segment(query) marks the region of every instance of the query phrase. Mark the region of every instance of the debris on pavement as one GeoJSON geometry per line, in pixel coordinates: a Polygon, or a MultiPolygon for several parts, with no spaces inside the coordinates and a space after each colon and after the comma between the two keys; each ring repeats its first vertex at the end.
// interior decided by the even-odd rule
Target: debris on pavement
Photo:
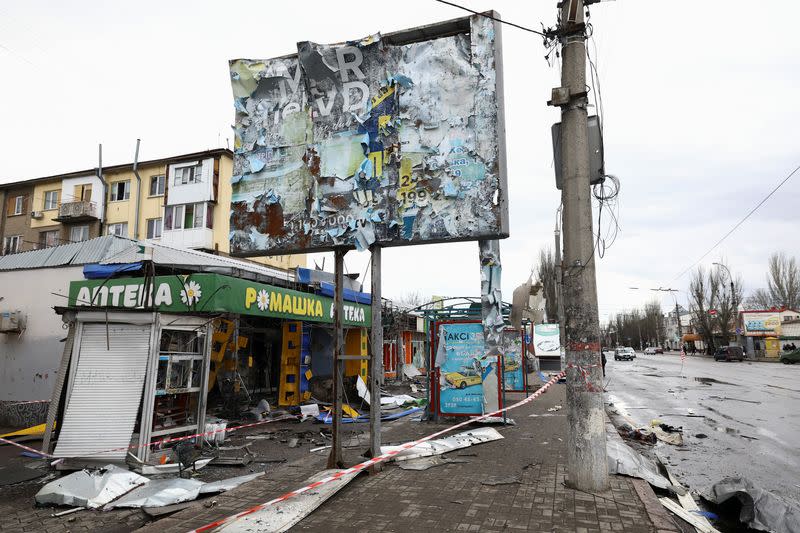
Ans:
{"type": "MultiPolygon", "coordinates": [[[[342,476],[338,480],[323,484],[299,494],[292,498],[262,508],[223,525],[214,531],[218,533],[242,533],[256,531],[268,531],[272,533],[280,533],[288,530],[307,516],[350,482],[359,472],[354,472],[342,476]]],[[[307,479],[304,485],[311,484],[343,470],[324,470],[307,479]]]]}
{"type": "MultiPolygon", "coordinates": [[[[154,465],[143,463],[139,463],[133,467],[135,471],[144,475],[172,474],[177,473],[182,469],[181,464],[176,462],[177,463],[170,463],[154,465]]],[[[194,463],[194,469],[199,470],[206,466],[216,458],[213,457],[209,457],[205,458],[199,459],[194,463]]]]}
{"type": "Polygon", "coordinates": [[[78,471],[46,484],[35,496],[37,504],[51,504],[95,508],[99,508],[139,486],[148,483],[148,479],[126,469],[109,464],[102,468],[94,471],[86,470],[78,471]]]}
{"type": "Polygon", "coordinates": [[[512,484],[521,484],[522,482],[519,476],[513,475],[515,476],[496,477],[492,477],[481,481],[481,485],[492,486],[512,484]]]}
{"type": "Polygon", "coordinates": [[[619,427],[619,434],[626,438],[650,444],[655,444],[657,440],[657,436],[651,429],[645,428],[637,428],[625,423],[619,427]]]}
{"type": "Polygon", "coordinates": [[[473,424],[484,425],[495,425],[499,424],[510,425],[516,425],[515,420],[507,417],[505,419],[501,416],[491,416],[489,417],[474,417],[473,424]]]}
{"type": "Polygon", "coordinates": [[[662,497],[658,499],[662,505],[677,516],[691,525],[700,533],[719,533],[719,531],[708,524],[707,520],[691,513],[669,498],[662,497]]]}
{"type": "MultiPolygon", "coordinates": [[[[493,428],[487,427],[460,433],[449,437],[423,442],[411,448],[403,450],[394,457],[394,461],[401,461],[435,455],[440,455],[452,451],[469,447],[474,445],[497,440],[505,438],[498,431],[493,428]]],[[[381,446],[381,453],[383,454],[402,448],[399,446],[381,446]]]]}
{"type": "Polygon", "coordinates": [[[413,470],[420,471],[429,469],[433,467],[447,465],[447,464],[468,463],[468,460],[458,459],[450,459],[439,455],[433,456],[423,457],[399,462],[398,465],[402,470],[413,470]]]}
{"type": "Polygon", "coordinates": [[[547,409],[548,412],[554,412],[558,411],[562,409],[562,406],[560,405],[554,405],[554,406],[547,409]]]}
{"type": "Polygon", "coordinates": [[[702,525],[702,528],[696,526],[697,529],[714,533],[719,533],[711,525],[706,515],[717,516],[712,513],[704,513],[699,507],[693,496],[680,482],[665,465],[664,462],[659,459],[662,467],[671,483],[682,490],[676,493],[678,501],[683,509],[689,513],[696,516],[696,521],[702,525]]]}
{"type": "Polygon", "coordinates": [[[609,439],[607,443],[608,470],[610,474],[619,474],[642,479],[656,487],[673,491],[680,490],[675,487],[664,477],[659,472],[657,466],[653,461],[646,458],[631,448],[620,440],[609,439]]]}
{"type": "Polygon", "coordinates": [[[737,498],[741,505],[739,520],[743,523],[754,529],[766,531],[800,531],[800,504],[758,487],[746,478],[738,477],[729,477],[711,486],[711,502],[721,504],[733,498],[737,498]]]}
{"type": "Polygon", "coordinates": [[[132,508],[145,507],[159,507],[196,500],[204,483],[195,479],[172,478],[151,480],[135,488],[116,500],[105,505],[104,509],[110,509],[128,507],[132,508]]]}

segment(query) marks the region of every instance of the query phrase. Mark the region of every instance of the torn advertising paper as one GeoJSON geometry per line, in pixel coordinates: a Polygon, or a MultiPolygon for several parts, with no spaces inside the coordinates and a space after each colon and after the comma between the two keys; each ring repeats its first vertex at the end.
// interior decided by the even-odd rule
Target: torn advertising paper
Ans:
{"type": "Polygon", "coordinates": [[[296,55],[272,59],[237,59],[229,62],[236,114],[230,244],[234,255],[256,255],[330,249],[340,245],[364,250],[376,241],[384,246],[507,237],[508,223],[502,96],[498,90],[503,78],[499,63],[501,25],[484,16],[475,16],[454,21],[425,27],[423,41],[414,30],[385,37],[378,34],[338,44],[298,43],[296,55]]]}

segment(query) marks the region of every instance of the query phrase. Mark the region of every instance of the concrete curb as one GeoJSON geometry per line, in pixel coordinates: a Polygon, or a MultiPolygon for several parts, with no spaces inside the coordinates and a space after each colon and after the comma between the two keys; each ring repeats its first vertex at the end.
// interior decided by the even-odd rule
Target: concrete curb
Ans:
{"type": "Polygon", "coordinates": [[[656,528],[657,533],[681,533],[669,512],[659,501],[651,486],[646,481],[636,478],[632,478],[632,483],[636,492],[643,504],[650,520],[656,528]]]}

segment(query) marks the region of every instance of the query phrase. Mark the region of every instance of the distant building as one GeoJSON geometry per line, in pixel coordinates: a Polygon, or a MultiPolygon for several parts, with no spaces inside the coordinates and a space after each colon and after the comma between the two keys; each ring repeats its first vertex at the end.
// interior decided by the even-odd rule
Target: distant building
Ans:
{"type": "Polygon", "coordinates": [[[796,346],[800,341],[800,311],[787,308],[774,308],[767,310],[748,310],[740,313],[740,317],[743,333],[746,339],[746,345],[748,352],[762,357],[775,358],[779,357],[785,345],[794,342],[796,346]]]}
{"type": "Polygon", "coordinates": [[[680,350],[682,343],[682,336],[690,332],[691,326],[691,313],[681,306],[678,307],[680,322],[680,329],[678,326],[678,320],[676,320],[676,314],[674,310],[664,315],[665,335],[664,348],[672,350],[680,350]]]}
{"type": "MultiPolygon", "coordinates": [[[[138,179],[131,163],[102,168],[102,179],[94,168],[0,185],[0,254],[5,255],[87,240],[103,235],[113,235],[224,255],[229,253],[232,152],[225,148],[138,162],[138,179]]],[[[250,259],[273,266],[286,269],[305,265],[305,254],[277,256],[250,259]]]]}

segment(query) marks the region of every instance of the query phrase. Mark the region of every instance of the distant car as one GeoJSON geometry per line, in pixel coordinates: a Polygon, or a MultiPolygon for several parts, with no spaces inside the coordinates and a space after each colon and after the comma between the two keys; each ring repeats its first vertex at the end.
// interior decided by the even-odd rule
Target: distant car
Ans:
{"type": "Polygon", "coordinates": [[[725,346],[718,348],[714,355],[714,361],[731,361],[735,360],[742,361],[744,360],[744,356],[742,348],[738,346],[725,346]]]}
{"type": "Polygon", "coordinates": [[[480,384],[482,383],[482,377],[472,370],[464,369],[460,372],[450,372],[445,374],[445,379],[455,387],[462,389],[466,388],[468,386],[480,384]]]}
{"type": "Polygon", "coordinates": [[[656,347],[655,349],[655,353],[658,354],[664,354],[664,352],[663,348],[659,347],[656,347]]]}
{"type": "Polygon", "coordinates": [[[646,348],[645,348],[643,353],[646,355],[654,355],[658,353],[655,347],[648,347],[646,348]]]}
{"type": "Polygon", "coordinates": [[[615,349],[614,356],[615,360],[632,360],[636,358],[636,354],[632,347],[624,347],[615,349]]]}
{"type": "Polygon", "coordinates": [[[794,364],[800,361],[800,349],[781,355],[780,360],[783,364],[794,364]]]}

